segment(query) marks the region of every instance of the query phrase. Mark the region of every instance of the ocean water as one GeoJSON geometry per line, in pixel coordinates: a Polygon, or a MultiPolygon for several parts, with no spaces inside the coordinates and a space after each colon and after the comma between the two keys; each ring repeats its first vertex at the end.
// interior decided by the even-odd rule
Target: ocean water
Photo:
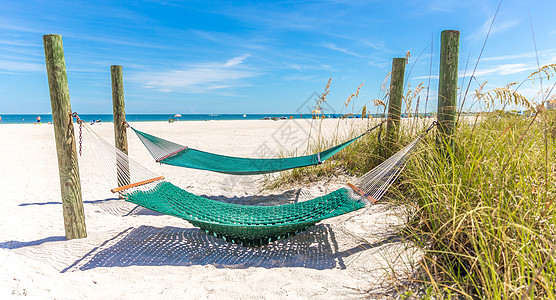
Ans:
{"type": "MultiPolygon", "coordinates": [[[[245,114],[245,118],[243,114],[184,114],[179,118],[174,118],[174,114],[126,114],[126,120],[131,122],[146,121],[167,121],[172,118],[182,121],[228,120],[255,120],[262,119],[267,117],[271,118],[276,117],[278,118],[283,117],[290,118],[290,116],[296,119],[302,118],[309,119],[313,116],[310,114],[305,114],[301,115],[296,113],[294,114],[245,114]]],[[[38,115],[36,114],[0,114],[1,119],[0,124],[10,124],[33,123],[37,122],[36,117],[41,116],[41,123],[45,123],[52,122],[52,114],[46,114],[38,115]]],[[[80,118],[88,122],[100,120],[106,122],[112,122],[113,118],[112,114],[80,114],[80,118]]],[[[330,118],[336,118],[340,115],[325,115],[330,118]]]]}

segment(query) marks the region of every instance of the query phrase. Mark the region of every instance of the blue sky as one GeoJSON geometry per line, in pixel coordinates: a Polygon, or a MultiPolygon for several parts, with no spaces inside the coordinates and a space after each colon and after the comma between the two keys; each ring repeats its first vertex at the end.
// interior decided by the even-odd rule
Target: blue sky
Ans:
{"type": "MultiPolygon", "coordinates": [[[[236,1],[14,1],[0,0],[0,113],[50,113],[50,105],[42,42],[43,34],[61,34],[63,38],[72,108],[82,113],[111,113],[110,65],[123,65],[127,113],[293,113],[313,94],[322,92],[328,78],[332,78],[327,108],[339,113],[346,98],[364,83],[355,107],[359,107],[378,97],[383,79],[390,70],[392,58],[404,56],[407,50],[412,54],[405,72],[412,87],[420,83],[429,86],[428,74],[432,73],[427,111],[436,110],[440,36],[441,30],[452,29],[461,31],[460,48],[460,73],[472,73],[498,5],[498,0],[317,1],[246,2],[236,1]]],[[[534,39],[540,65],[556,63],[556,0],[503,0],[477,69],[471,91],[481,82],[488,81],[487,88],[522,80],[537,68],[534,39]]],[[[533,96],[538,87],[527,84],[520,89],[525,95],[533,96]]],[[[426,88],[421,94],[421,112],[427,95],[426,88]]]]}

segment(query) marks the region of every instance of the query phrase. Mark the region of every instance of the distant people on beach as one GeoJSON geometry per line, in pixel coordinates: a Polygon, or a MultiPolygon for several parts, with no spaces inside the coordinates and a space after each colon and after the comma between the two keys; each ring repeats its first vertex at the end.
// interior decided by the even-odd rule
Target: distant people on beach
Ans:
{"type": "Polygon", "coordinates": [[[0,115],[0,122],[2,122],[2,119],[0,115]]]}
{"type": "Polygon", "coordinates": [[[41,117],[39,116],[36,117],[37,124],[41,124],[41,117]]]}

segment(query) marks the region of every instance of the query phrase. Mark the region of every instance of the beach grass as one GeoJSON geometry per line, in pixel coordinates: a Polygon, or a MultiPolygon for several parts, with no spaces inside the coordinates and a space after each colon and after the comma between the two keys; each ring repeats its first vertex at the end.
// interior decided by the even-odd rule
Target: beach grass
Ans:
{"type": "MultiPolygon", "coordinates": [[[[532,113],[522,115],[500,111],[485,112],[459,118],[457,128],[451,139],[444,139],[434,132],[426,136],[399,179],[386,196],[411,207],[404,234],[424,250],[418,274],[412,279],[437,299],[455,295],[465,298],[522,299],[556,298],[556,206],[556,112],[541,109],[532,101],[523,98],[517,93],[504,93],[509,86],[490,92],[477,93],[476,100],[523,105],[532,113]],[[486,93],[491,93],[492,97],[485,97],[486,93]]],[[[385,156],[382,140],[383,132],[377,130],[344,150],[323,165],[293,170],[284,174],[270,182],[269,187],[277,187],[285,184],[316,181],[341,175],[359,176],[381,163],[385,156]]],[[[398,140],[400,148],[426,127],[428,123],[415,118],[406,120],[398,140]]],[[[319,151],[338,142],[337,138],[317,137],[311,143],[311,150],[319,151]]],[[[359,120],[363,129],[367,126],[363,120],[359,120]]],[[[404,295],[411,295],[413,291],[407,291],[404,295]]]]}
{"type": "Polygon", "coordinates": [[[421,262],[423,281],[440,294],[447,290],[471,298],[512,299],[554,298],[556,285],[556,266],[554,237],[556,226],[554,202],[555,195],[556,143],[551,133],[554,129],[554,113],[545,112],[537,118],[517,116],[509,114],[484,116],[482,121],[475,123],[460,123],[453,139],[454,147],[439,147],[434,139],[428,139],[407,166],[403,179],[398,186],[406,200],[418,202],[418,209],[405,231],[426,250],[421,262]]]}

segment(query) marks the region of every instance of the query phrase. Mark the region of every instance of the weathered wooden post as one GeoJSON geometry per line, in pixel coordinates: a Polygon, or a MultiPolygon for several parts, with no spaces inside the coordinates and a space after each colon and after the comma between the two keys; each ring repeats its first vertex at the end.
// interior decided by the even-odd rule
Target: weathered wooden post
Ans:
{"type": "Polygon", "coordinates": [[[393,58],[392,69],[390,84],[390,88],[386,135],[386,150],[389,154],[395,151],[395,147],[396,147],[400,129],[401,109],[403,93],[405,67],[406,63],[406,58],[393,58]]]}
{"type": "MultiPolygon", "coordinates": [[[[457,91],[459,52],[459,38],[460,32],[455,30],[446,30],[441,32],[441,46],[440,61],[439,82],[438,105],[438,129],[441,138],[448,138],[455,132],[457,101],[457,91]]],[[[446,141],[451,145],[451,139],[446,141]]],[[[437,140],[440,144],[442,140],[437,140]]]]}
{"type": "MultiPolygon", "coordinates": [[[[122,66],[112,65],[111,70],[112,95],[114,127],[115,145],[117,148],[127,155],[128,153],[128,147],[126,127],[125,108],[122,66]]],[[[129,169],[129,162],[126,156],[121,156],[117,155],[117,170],[118,186],[124,186],[130,184],[129,169]]]]}
{"type": "Polygon", "coordinates": [[[61,35],[44,35],[43,40],[51,103],[59,170],[65,232],[66,239],[84,238],[87,236],[86,229],[78,164],[71,106],[66,71],[62,40],[61,35]]]}

